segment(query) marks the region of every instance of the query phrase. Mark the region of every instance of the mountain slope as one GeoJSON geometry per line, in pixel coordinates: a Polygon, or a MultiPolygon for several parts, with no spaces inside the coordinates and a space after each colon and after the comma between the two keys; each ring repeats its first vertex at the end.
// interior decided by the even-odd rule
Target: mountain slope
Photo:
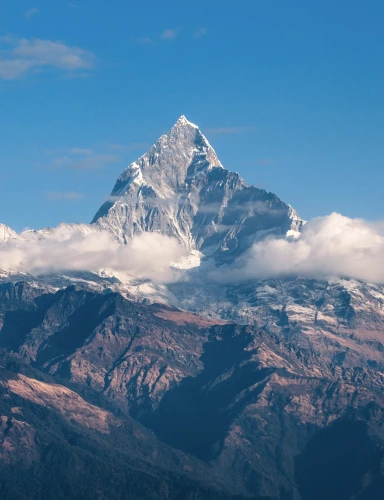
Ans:
{"type": "Polygon", "coordinates": [[[2,395],[0,403],[0,497],[5,500],[17,498],[72,499],[108,499],[117,498],[130,500],[146,498],[154,500],[158,498],[172,499],[187,498],[195,499],[240,500],[241,496],[225,493],[226,487],[213,476],[209,467],[195,459],[168,447],[157,440],[153,434],[122,412],[116,417],[109,411],[90,403],[74,391],[56,383],[37,370],[25,366],[0,352],[1,363],[7,365],[7,369],[0,367],[0,391],[2,395]]]}
{"type": "MultiPolygon", "coordinates": [[[[373,342],[367,332],[381,326],[367,323],[365,336],[358,336],[363,318],[348,312],[348,300],[337,290],[329,291],[323,303],[338,305],[339,330],[314,332],[293,324],[272,304],[269,313],[271,320],[263,326],[237,325],[204,318],[169,307],[134,303],[113,292],[97,293],[72,287],[53,293],[40,291],[28,284],[1,285],[1,318],[0,345],[14,361],[21,360],[83,394],[92,394],[92,403],[101,405],[97,395],[110,401],[118,418],[117,407],[154,431],[160,441],[210,466],[213,475],[230,491],[254,497],[312,500],[321,485],[325,498],[335,499],[369,498],[367,491],[380,492],[383,475],[379,472],[384,455],[383,389],[384,351],[379,340],[373,342]],[[326,490],[317,476],[317,458],[323,460],[322,470],[327,481],[327,457],[335,454],[334,443],[354,443],[355,451],[340,452],[339,462],[331,470],[338,470],[341,477],[334,477],[326,490]],[[342,462],[357,470],[352,480],[346,478],[342,462]],[[340,494],[341,484],[348,484],[345,495],[340,494]],[[308,484],[307,477],[313,477],[313,484],[308,484]]],[[[50,396],[48,405],[64,404],[67,412],[72,408],[63,399],[50,396]]],[[[195,466],[190,478],[201,478],[199,470],[195,466]]],[[[172,462],[163,449],[163,460],[172,467],[172,462]]],[[[147,446],[149,437],[143,437],[142,446],[147,446]]]]}

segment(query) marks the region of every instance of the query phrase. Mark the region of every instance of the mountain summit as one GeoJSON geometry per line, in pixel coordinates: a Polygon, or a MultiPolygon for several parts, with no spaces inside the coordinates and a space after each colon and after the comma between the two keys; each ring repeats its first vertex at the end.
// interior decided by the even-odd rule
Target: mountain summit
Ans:
{"type": "Polygon", "coordinates": [[[228,261],[239,255],[255,241],[268,234],[284,235],[288,230],[300,230],[302,222],[294,210],[275,195],[253,186],[248,186],[238,173],[227,170],[223,167],[214,150],[197,125],[188,121],[185,116],[181,116],[167,134],[161,136],[148,152],[133,163],[120,175],[110,196],[97,213],[92,222],[109,231],[121,242],[125,243],[136,234],[146,231],[155,231],[176,238],[191,250],[198,250],[207,256],[214,255],[217,261],[228,261]]]}

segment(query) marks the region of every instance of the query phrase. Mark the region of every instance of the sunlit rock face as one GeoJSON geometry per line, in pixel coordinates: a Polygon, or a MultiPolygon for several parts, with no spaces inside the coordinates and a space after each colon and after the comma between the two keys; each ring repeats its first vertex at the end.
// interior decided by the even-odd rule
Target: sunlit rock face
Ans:
{"type": "Polygon", "coordinates": [[[118,240],[125,243],[136,234],[146,231],[156,231],[176,238],[191,250],[200,250],[204,255],[213,256],[219,261],[228,261],[239,255],[256,241],[270,234],[283,235],[290,230],[298,231],[301,227],[302,221],[293,209],[273,194],[246,184],[238,173],[225,170],[215,152],[199,128],[182,116],[167,134],[162,136],[143,156],[133,163],[121,174],[109,198],[96,214],[93,223],[113,233],[118,240]]]}

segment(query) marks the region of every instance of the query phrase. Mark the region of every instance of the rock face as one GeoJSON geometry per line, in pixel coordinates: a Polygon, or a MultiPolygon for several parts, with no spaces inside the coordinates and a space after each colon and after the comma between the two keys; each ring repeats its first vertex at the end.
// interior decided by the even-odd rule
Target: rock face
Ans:
{"type": "Polygon", "coordinates": [[[156,231],[176,238],[191,250],[198,250],[208,256],[214,255],[219,262],[232,259],[248,248],[253,242],[267,234],[283,235],[289,230],[300,230],[302,221],[291,207],[280,200],[276,195],[246,184],[240,176],[223,168],[213,149],[198,127],[182,116],[167,134],[161,137],[148,152],[127,168],[118,179],[109,199],[99,210],[93,220],[98,226],[111,232],[120,242],[125,243],[133,236],[144,231],[156,231]]]}

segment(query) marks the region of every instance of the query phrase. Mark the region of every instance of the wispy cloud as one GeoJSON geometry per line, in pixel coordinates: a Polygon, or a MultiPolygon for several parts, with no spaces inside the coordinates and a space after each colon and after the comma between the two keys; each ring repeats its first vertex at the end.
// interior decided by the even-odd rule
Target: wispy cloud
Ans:
{"type": "Polygon", "coordinates": [[[113,143],[109,143],[107,144],[107,148],[114,151],[123,153],[124,152],[128,151],[141,150],[146,150],[150,146],[148,143],[142,142],[136,142],[138,143],[125,144],[113,143]]]}
{"type": "Polygon", "coordinates": [[[248,132],[252,132],[256,130],[255,127],[239,126],[235,127],[228,127],[212,128],[206,129],[206,133],[209,134],[214,135],[235,134],[245,133],[248,132]]]}
{"type": "Polygon", "coordinates": [[[200,38],[208,33],[208,31],[207,29],[202,27],[202,28],[197,29],[194,33],[194,37],[196,38],[200,38]]]}
{"type": "Polygon", "coordinates": [[[39,9],[37,8],[31,8],[31,9],[24,11],[24,13],[23,14],[26,19],[29,19],[35,15],[39,12],[39,9]]]}
{"type": "Polygon", "coordinates": [[[118,158],[114,155],[109,155],[100,154],[94,155],[76,160],[69,165],[72,170],[89,170],[100,169],[104,168],[108,164],[118,162],[118,158]]]}
{"type": "Polygon", "coordinates": [[[266,157],[265,158],[261,158],[254,161],[250,161],[244,162],[244,166],[251,167],[266,167],[274,165],[276,162],[276,160],[272,158],[266,157]]]}
{"type": "Polygon", "coordinates": [[[84,70],[89,70],[95,65],[95,56],[90,52],[75,46],[69,46],[60,41],[45,40],[37,39],[22,39],[7,36],[5,37],[0,37],[0,79],[7,80],[14,80],[25,76],[35,71],[40,71],[46,69],[54,69],[74,75],[79,73],[84,74],[84,70]]]}
{"type": "Polygon", "coordinates": [[[82,193],[74,191],[65,192],[51,191],[47,191],[43,194],[47,200],[56,201],[60,201],[65,200],[74,201],[82,199],[86,196],[82,193]]]}
{"type": "Polygon", "coordinates": [[[144,45],[150,47],[154,47],[158,45],[162,42],[171,41],[175,39],[180,34],[180,29],[176,28],[174,29],[167,29],[163,30],[160,34],[151,36],[144,36],[136,38],[133,38],[133,41],[139,44],[144,45]]]}
{"type": "Polygon", "coordinates": [[[270,166],[274,164],[275,162],[276,161],[271,158],[265,157],[267,158],[261,158],[256,161],[256,164],[260,166],[270,166]]]}
{"type": "Polygon", "coordinates": [[[44,164],[51,170],[71,170],[76,171],[101,170],[110,164],[122,162],[124,152],[129,145],[125,146],[117,144],[109,145],[104,144],[98,151],[88,147],[72,147],[68,149],[59,149],[45,150],[45,154],[48,158],[48,163],[44,164]]]}
{"type": "Polygon", "coordinates": [[[108,164],[117,162],[119,159],[116,155],[98,154],[92,154],[94,155],[81,156],[77,156],[67,155],[58,157],[54,159],[51,165],[53,169],[87,170],[95,170],[104,168],[108,164]]]}
{"type": "Polygon", "coordinates": [[[92,149],[74,147],[69,150],[69,153],[73,155],[88,156],[93,155],[94,153],[92,149]]]}
{"type": "Polygon", "coordinates": [[[178,34],[179,30],[177,29],[165,29],[160,36],[161,39],[166,40],[172,40],[176,38],[178,34]]]}
{"type": "Polygon", "coordinates": [[[137,43],[145,45],[150,45],[156,43],[154,39],[149,37],[140,37],[136,39],[137,43]]]}

